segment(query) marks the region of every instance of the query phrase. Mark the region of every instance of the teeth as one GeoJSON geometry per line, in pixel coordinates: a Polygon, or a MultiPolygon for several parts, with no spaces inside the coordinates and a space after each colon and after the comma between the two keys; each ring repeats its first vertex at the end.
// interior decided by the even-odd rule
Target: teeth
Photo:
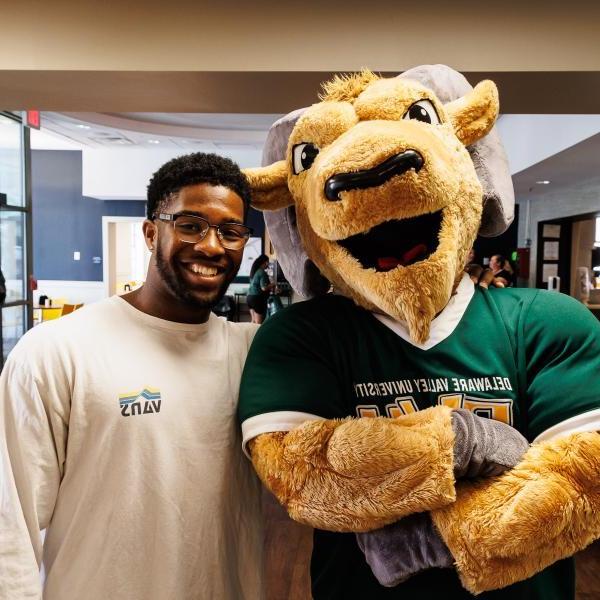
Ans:
{"type": "Polygon", "coordinates": [[[216,267],[210,267],[195,263],[191,263],[188,267],[192,272],[206,276],[213,276],[217,275],[218,271],[216,267]]]}

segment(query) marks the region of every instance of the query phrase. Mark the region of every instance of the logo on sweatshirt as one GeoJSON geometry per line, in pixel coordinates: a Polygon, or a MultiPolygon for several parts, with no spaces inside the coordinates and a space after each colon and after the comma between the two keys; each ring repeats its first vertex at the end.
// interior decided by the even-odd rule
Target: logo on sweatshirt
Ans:
{"type": "Polygon", "coordinates": [[[147,414],[152,414],[160,412],[161,404],[161,395],[160,390],[148,387],[138,392],[122,394],[119,395],[119,402],[122,416],[126,417],[147,414]]]}

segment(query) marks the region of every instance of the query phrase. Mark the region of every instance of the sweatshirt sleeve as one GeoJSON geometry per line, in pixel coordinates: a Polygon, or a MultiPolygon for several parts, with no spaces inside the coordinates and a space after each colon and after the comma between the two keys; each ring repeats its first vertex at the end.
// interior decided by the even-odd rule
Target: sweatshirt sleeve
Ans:
{"type": "Polygon", "coordinates": [[[34,374],[32,355],[25,350],[32,347],[23,339],[11,353],[0,376],[0,597],[4,600],[21,600],[40,599],[42,594],[39,570],[42,558],[42,541],[40,531],[46,528],[51,520],[63,471],[68,427],[64,413],[49,400],[55,387],[34,374]]]}

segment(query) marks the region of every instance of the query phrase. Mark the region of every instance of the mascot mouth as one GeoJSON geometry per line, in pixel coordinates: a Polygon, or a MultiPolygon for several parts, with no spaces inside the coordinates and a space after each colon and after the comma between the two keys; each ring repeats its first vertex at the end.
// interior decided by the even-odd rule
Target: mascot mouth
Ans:
{"type": "Polygon", "coordinates": [[[337,242],[359,261],[365,269],[373,268],[378,272],[387,272],[399,266],[408,266],[420,261],[425,260],[435,252],[439,243],[439,235],[442,219],[442,210],[412,218],[388,221],[374,227],[367,232],[358,234],[337,242]]]}

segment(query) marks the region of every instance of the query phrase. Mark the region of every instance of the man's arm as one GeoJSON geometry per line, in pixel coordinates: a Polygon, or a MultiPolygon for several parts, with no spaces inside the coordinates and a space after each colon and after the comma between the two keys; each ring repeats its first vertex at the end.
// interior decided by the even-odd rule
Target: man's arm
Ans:
{"type": "Polygon", "coordinates": [[[437,407],[395,419],[375,418],[311,421],[289,432],[265,433],[253,439],[249,445],[254,466],[262,481],[285,507],[292,518],[318,528],[339,531],[364,531],[381,527],[413,512],[439,507],[455,500],[453,449],[454,439],[449,408],[437,407]]]}
{"type": "Polygon", "coordinates": [[[40,599],[42,594],[39,571],[42,557],[42,545],[40,531],[48,526],[53,512],[62,474],[67,432],[67,426],[62,417],[55,413],[43,402],[36,379],[26,364],[32,359],[17,346],[8,360],[0,377],[0,598],[8,600],[40,599]]]}

